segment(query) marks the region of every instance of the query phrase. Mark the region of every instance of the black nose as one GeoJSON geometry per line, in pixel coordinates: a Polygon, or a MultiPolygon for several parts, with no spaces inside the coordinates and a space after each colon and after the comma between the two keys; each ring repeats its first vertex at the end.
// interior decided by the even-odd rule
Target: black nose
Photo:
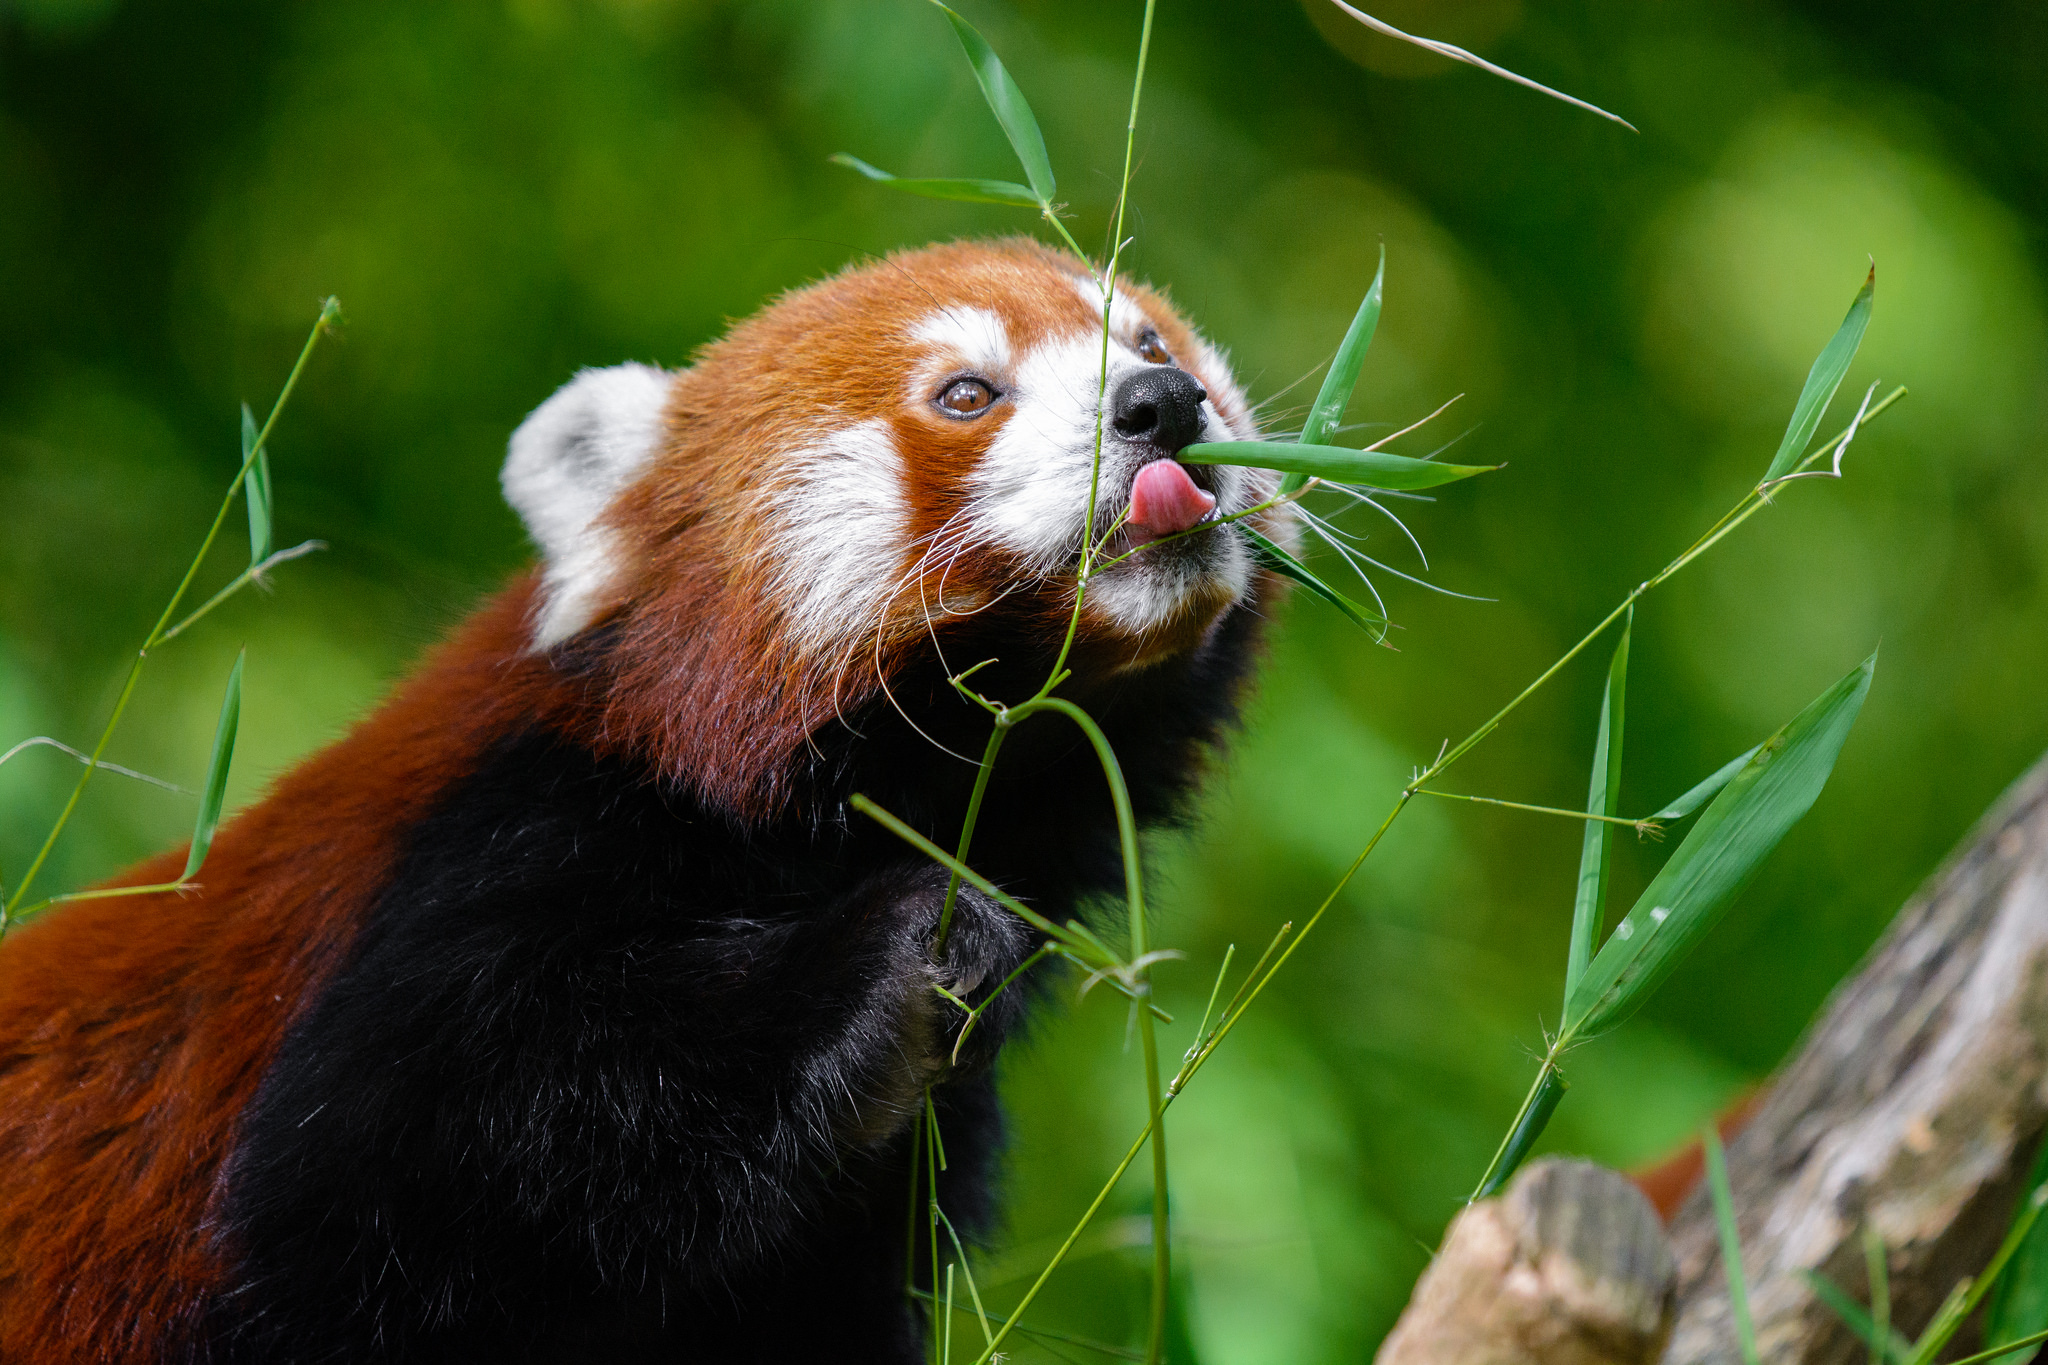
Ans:
{"type": "Polygon", "coordinates": [[[1148,442],[1168,456],[1199,440],[1205,423],[1202,406],[1208,394],[1190,374],[1168,364],[1136,370],[1117,383],[1111,396],[1112,427],[1124,440],[1148,442]]]}

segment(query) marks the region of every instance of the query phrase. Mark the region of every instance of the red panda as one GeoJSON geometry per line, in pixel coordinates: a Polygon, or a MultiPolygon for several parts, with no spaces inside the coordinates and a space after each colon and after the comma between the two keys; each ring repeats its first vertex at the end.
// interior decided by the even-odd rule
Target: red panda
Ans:
{"type": "MultiPolygon", "coordinates": [[[[922,1329],[903,1290],[910,1114],[933,1085],[950,1161],[939,1194],[957,1224],[985,1229],[1000,1125],[988,1064],[1021,1005],[1007,993],[953,1064],[960,1014],[932,986],[980,1002],[1035,946],[1022,922],[970,892],[940,958],[932,948],[944,875],[846,803],[861,790],[943,845],[955,840],[989,718],[946,681],[972,663],[983,694],[1020,700],[1046,675],[1072,612],[1084,522],[1135,554],[1088,583],[1064,693],[1094,712],[1121,756],[1141,819],[1172,819],[1232,719],[1276,584],[1226,517],[1271,498],[1273,475],[1172,461],[1188,443],[1257,434],[1225,360],[1155,291],[1119,284],[1110,303],[1105,398],[1102,286],[1084,267],[1022,239],[908,251],[787,294],[674,372],[637,364],[581,372],[512,433],[502,481],[541,555],[344,739],[306,761],[221,830],[197,894],[81,901],[26,926],[0,947],[0,1358],[8,1362],[915,1361],[922,1329]],[[1100,497],[1089,499],[1101,408],[1100,497]]],[[[976,867],[1057,919],[1120,885],[1112,807],[1087,746],[1052,722],[1018,730],[989,789],[973,851],[976,867]]],[[[182,854],[128,872],[128,885],[168,880],[182,854]]],[[[1254,523],[1288,539],[1282,509],[1254,523]]]]}

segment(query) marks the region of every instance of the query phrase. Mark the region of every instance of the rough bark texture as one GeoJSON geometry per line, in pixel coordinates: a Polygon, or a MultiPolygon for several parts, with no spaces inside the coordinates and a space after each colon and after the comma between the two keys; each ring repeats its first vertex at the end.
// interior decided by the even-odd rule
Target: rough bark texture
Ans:
{"type": "MultiPolygon", "coordinates": [[[[1840,987],[1728,1152],[1728,1160],[1761,1355],[1773,1365],[1861,1361],[1866,1352],[1816,1298],[1801,1272],[1817,1271],[1867,1302],[1861,1229],[1874,1224],[1889,1249],[1895,1323],[1916,1331],[1958,1279],[1981,1269],[2002,1236],[2048,1112],[2048,759],[2012,788],[1962,847],[1905,908],[1855,976],[1840,987]]],[[[1695,1190],[1672,1225],[1679,1270],[1680,1317],[1666,1365],[1739,1361],[1713,1213],[1704,1188],[1695,1190]]]]}
{"type": "Polygon", "coordinates": [[[1379,1365],[1642,1365],[1655,1361],[1668,1338],[1674,1314],[1675,1271],[1666,1235],[1647,1199],[1622,1176],[1588,1162],[1551,1158],[1530,1164],[1500,1197],[1475,1204],[1460,1215],[1376,1360],[1379,1365]]]}

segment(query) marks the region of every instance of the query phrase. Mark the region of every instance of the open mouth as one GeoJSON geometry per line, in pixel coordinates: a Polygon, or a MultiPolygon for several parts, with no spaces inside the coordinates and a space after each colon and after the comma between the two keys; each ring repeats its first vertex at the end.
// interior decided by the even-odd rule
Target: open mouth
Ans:
{"type": "Polygon", "coordinates": [[[1183,466],[1169,457],[1152,461],[1139,470],[1133,481],[1125,527],[1135,544],[1143,544],[1193,530],[1213,513],[1218,503],[1215,495],[1199,487],[1183,466]]]}
{"type": "Polygon", "coordinates": [[[1155,458],[1137,469],[1124,500],[1107,499],[1098,512],[1099,534],[1122,522],[1105,548],[1111,557],[1119,557],[1158,543],[1160,550],[1193,539],[1189,534],[1212,522],[1219,506],[1214,492],[1203,486],[1212,472],[1205,467],[1184,465],[1171,458],[1155,458]]]}

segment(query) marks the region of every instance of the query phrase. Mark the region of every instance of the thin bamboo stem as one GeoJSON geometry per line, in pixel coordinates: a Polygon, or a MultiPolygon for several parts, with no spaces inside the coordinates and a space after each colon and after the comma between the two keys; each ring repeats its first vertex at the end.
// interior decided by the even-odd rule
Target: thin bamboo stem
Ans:
{"type": "MultiPolygon", "coordinates": [[[[971,793],[955,856],[962,865],[967,862],[985,793],[992,774],[996,757],[1008,732],[1009,727],[999,724],[992,728],[971,793]]],[[[962,874],[954,869],[949,875],[934,945],[935,956],[943,959],[950,932],[958,892],[962,882],[962,874]]]]}
{"type": "Polygon", "coordinates": [[[1549,1077],[1557,1071],[1558,1048],[1554,1047],[1545,1056],[1536,1077],[1474,1190],[1465,1202],[1469,1204],[1482,1197],[1493,1183],[1507,1155],[1516,1133],[1534,1109],[1549,1077]]]}
{"type": "MultiPolygon", "coordinates": [[[[1455,748],[1450,749],[1404,787],[1363,848],[1288,944],[1267,966],[1263,957],[1240,989],[1244,1001],[1228,1010],[1215,1035],[1181,1071],[1167,1095],[1168,1105],[1195,1075],[1328,912],[1423,785],[1487,736],[1502,720],[1610,627],[1648,590],[1664,582],[1721,539],[1761,506],[1753,489],[1689,548],[1632,592],[1575,645],[1455,748]]],[[[1034,1295],[1085,1230],[1152,1131],[1150,1122],[1032,1288],[1034,1295]]],[[[1801,469],[1827,454],[1843,438],[1839,435],[1802,460],[1801,469]]],[[[1872,408],[1868,416],[1876,416],[1905,394],[1903,387],[1872,408]]],[[[1524,1106],[1531,1104],[1553,1057],[1540,1072],[1524,1106]]],[[[1567,1036],[1553,1044],[1554,1055],[1570,1044],[1567,1036]]]]}
{"type": "Polygon", "coordinates": [[[278,417],[294,391],[321,335],[338,319],[338,305],[329,298],[309,334],[269,414],[227,490],[207,532],[174,591],[133,660],[113,708],[87,762],[51,828],[9,899],[0,908],[0,934],[4,934],[81,800],[131,700],[150,651],[167,638],[165,632],[208,555],[249,472],[265,446],[278,417]]]}
{"type": "Polygon", "coordinates": [[[1661,828],[1657,821],[1649,817],[1637,818],[1617,817],[1593,814],[1588,812],[1512,801],[1475,795],[1454,793],[1425,788],[1417,790],[1417,794],[1490,805],[1511,809],[1590,822],[1613,824],[1634,829],[1640,834],[1661,828]]]}

